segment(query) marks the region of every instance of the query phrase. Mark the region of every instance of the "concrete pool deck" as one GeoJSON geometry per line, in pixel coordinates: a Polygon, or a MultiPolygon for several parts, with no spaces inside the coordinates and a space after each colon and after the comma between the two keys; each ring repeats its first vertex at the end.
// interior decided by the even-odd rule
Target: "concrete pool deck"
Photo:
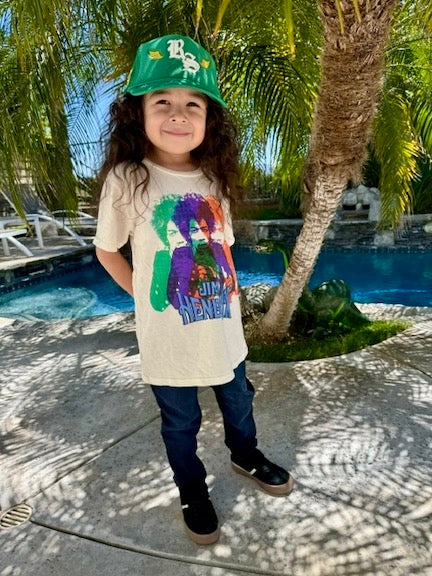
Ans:
{"type": "Polygon", "coordinates": [[[8,529],[0,528],[0,576],[128,576],[162,574],[166,576],[220,576],[285,575],[289,576],[432,575],[432,476],[431,445],[432,309],[366,305],[364,310],[374,317],[406,317],[414,322],[410,329],[378,345],[348,355],[312,361],[281,364],[248,363],[248,373],[256,388],[255,412],[260,444],[267,455],[291,470],[297,483],[290,497],[271,497],[231,470],[223,438],[223,425],[211,390],[202,391],[203,425],[199,439],[200,451],[207,468],[212,498],[220,519],[222,534],[217,545],[198,547],[185,537],[179,503],[160,437],[158,410],[149,388],[141,383],[132,314],[120,314],[86,319],[51,322],[9,322],[0,328],[1,347],[0,450],[0,505],[3,512],[21,502],[33,508],[30,521],[8,529]]]}
{"type": "Polygon", "coordinates": [[[10,255],[7,256],[0,248],[0,273],[6,271],[26,267],[33,264],[49,260],[53,258],[60,257],[70,254],[78,253],[87,250],[92,251],[94,248],[92,244],[92,237],[83,237],[89,246],[85,247],[81,246],[69,236],[59,235],[53,236],[44,236],[44,247],[40,248],[35,237],[27,237],[19,239],[26,247],[32,251],[33,256],[29,257],[26,256],[14,246],[10,246],[10,255]]]}

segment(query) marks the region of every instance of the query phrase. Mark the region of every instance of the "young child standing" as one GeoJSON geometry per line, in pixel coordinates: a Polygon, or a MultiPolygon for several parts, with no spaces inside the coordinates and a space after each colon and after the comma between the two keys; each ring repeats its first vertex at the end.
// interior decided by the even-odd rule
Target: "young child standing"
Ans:
{"type": "Polygon", "coordinates": [[[290,494],[294,481],[287,471],[271,462],[258,450],[252,406],[254,390],[245,373],[246,344],[242,326],[238,287],[230,247],[234,242],[230,213],[230,201],[235,199],[238,188],[236,133],[217,86],[215,62],[210,54],[189,37],[170,35],[151,40],[139,47],[125,93],[111,107],[107,156],[102,170],[103,184],[95,241],[97,257],[114,280],[134,298],[137,330],[143,381],[151,386],[161,412],[161,431],[175,482],[179,489],[186,531],[194,543],[205,544],[216,542],[219,536],[218,519],[209,497],[204,466],[196,454],[201,415],[197,392],[199,387],[212,386],[223,417],[226,444],[231,453],[232,468],[237,472],[253,479],[270,494],[290,494]],[[129,239],[132,252],[132,268],[119,250],[129,239]]]}

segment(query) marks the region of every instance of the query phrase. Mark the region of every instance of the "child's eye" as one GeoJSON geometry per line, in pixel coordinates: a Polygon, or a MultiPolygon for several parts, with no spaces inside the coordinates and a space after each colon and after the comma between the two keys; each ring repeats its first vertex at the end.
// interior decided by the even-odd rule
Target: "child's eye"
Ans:
{"type": "Polygon", "coordinates": [[[188,102],[187,106],[190,107],[200,107],[198,108],[202,107],[201,103],[196,101],[191,101],[189,102],[188,102]]]}
{"type": "Polygon", "coordinates": [[[169,101],[165,99],[160,99],[156,101],[156,104],[167,105],[169,104],[169,101]]]}

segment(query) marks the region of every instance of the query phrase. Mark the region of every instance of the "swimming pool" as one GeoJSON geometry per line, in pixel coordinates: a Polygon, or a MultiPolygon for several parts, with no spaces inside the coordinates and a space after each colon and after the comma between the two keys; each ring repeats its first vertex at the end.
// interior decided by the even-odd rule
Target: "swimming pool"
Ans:
{"type": "MultiPolygon", "coordinates": [[[[402,304],[408,306],[432,306],[432,251],[422,251],[354,250],[328,250],[321,252],[309,284],[312,288],[331,278],[342,278],[350,287],[353,301],[365,303],[373,303],[402,304]]],[[[281,254],[276,252],[271,254],[261,254],[245,249],[239,249],[236,254],[236,265],[239,272],[239,281],[243,286],[255,282],[267,282],[275,285],[279,283],[284,271],[284,267],[281,254]]]]}
{"type": "MultiPolygon", "coordinates": [[[[350,286],[353,300],[360,302],[379,302],[412,306],[432,306],[432,252],[348,251],[322,251],[310,283],[311,288],[330,278],[342,278],[350,286]]],[[[54,278],[0,295],[0,316],[9,317],[48,320],[85,317],[133,310],[133,299],[116,285],[98,263],[94,263],[54,278]]],[[[240,286],[263,281],[274,285],[279,284],[284,270],[280,253],[260,254],[244,248],[235,249],[234,255],[240,286]]]]}

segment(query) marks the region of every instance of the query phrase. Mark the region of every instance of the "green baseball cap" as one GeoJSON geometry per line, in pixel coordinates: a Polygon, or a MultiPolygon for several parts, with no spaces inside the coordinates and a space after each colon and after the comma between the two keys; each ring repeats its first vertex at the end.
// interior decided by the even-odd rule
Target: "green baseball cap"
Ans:
{"type": "Polygon", "coordinates": [[[177,35],[167,35],[152,40],[140,45],[137,51],[136,57],[127,82],[126,93],[138,96],[158,90],[181,87],[188,88],[203,93],[226,108],[226,104],[222,98],[218,88],[215,62],[211,55],[201,46],[189,37],[177,35]]]}

